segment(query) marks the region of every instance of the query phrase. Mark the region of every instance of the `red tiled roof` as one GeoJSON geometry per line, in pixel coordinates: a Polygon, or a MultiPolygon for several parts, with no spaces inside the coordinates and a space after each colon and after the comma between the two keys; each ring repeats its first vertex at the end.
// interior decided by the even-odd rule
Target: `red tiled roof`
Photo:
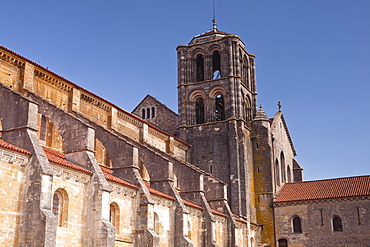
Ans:
{"type": "Polygon", "coordinates": [[[135,189],[138,189],[138,187],[117,177],[111,174],[104,172],[103,173],[104,175],[107,180],[121,184],[135,189]]]}
{"type": "Polygon", "coordinates": [[[284,185],[278,194],[273,203],[285,202],[298,201],[302,201],[320,199],[339,198],[346,197],[365,196],[370,195],[370,175],[366,176],[349,177],[332,179],[323,180],[311,181],[296,183],[289,183],[284,185]]]}
{"type": "Polygon", "coordinates": [[[18,147],[5,141],[1,139],[0,140],[0,147],[4,148],[20,153],[28,155],[32,155],[31,153],[24,149],[18,147]]]}
{"type": "Polygon", "coordinates": [[[211,210],[213,214],[225,217],[226,217],[228,216],[220,212],[213,209],[211,209],[211,210]]]}
{"type": "Polygon", "coordinates": [[[237,221],[244,223],[248,223],[246,220],[234,215],[234,219],[237,221]]]}
{"type": "Polygon", "coordinates": [[[101,169],[106,179],[110,181],[115,182],[119,184],[120,184],[136,189],[138,189],[138,187],[132,184],[117,177],[112,174],[113,173],[112,170],[106,167],[100,166],[101,169]]]}
{"type": "Polygon", "coordinates": [[[42,147],[50,163],[51,162],[60,165],[76,170],[89,174],[92,174],[92,172],[73,163],[69,161],[65,160],[65,154],[56,150],[46,147],[42,147]]]}
{"type": "Polygon", "coordinates": [[[149,182],[145,182],[146,185],[148,189],[151,194],[166,198],[174,201],[177,200],[171,196],[168,195],[164,193],[154,189],[150,187],[150,183],[149,182]]]}
{"type": "Polygon", "coordinates": [[[183,199],[183,201],[185,205],[199,209],[204,210],[201,206],[199,206],[189,201],[183,199]]]}

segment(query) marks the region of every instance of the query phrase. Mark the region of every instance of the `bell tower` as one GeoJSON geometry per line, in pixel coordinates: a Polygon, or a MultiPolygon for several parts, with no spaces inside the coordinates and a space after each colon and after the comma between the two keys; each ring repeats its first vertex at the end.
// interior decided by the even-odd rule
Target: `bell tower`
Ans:
{"type": "Polygon", "coordinates": [[[229,184],[228,199],[234,213],[244,216],[249,216],[248,201],[251,197],[253,173],[253,161],[250,134],[251,122],[256,113],[256,101],[255,56],[247,52],[245,45],[238,36],[218,30],[214,18],[212,30],[194,37],[188,45],[181,45],[177,47],[178,61],[178,105],[179,117],[178,130],[180,138],[192,145],[190,156],[190,162],[207,172],[229,184]]]}

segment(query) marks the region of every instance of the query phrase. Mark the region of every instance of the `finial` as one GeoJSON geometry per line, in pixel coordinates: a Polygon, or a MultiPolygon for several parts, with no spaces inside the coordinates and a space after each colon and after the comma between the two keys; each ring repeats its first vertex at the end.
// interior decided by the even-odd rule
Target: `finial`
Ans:
{"type": "Polygon", "coordinates": [[[216,32],[217,30],[217,22],[216,24],[217,21],[215,15],[215,3],[213,0],[213,20],[212,18],[213,26],[213,31],[216,32]]]}
{"type": "Polygon", "coordinates": [[[279,100],[277,106],[278,104],[278,109],[280,113],[281,111],[282,106],[279,100]]]}
{"type": "Polygon", "coordinates": [[[260,110],[262,110],[262,104],[260,104],[260,110]]]}

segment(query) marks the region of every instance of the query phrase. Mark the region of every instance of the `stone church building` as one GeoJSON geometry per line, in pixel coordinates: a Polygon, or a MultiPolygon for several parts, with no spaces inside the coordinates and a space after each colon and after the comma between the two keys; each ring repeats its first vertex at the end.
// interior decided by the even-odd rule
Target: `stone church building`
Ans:
{"type": "Polygon", "coordinates": [[[5,47],[0,46],[0,192],[0,246],[92,246],[122,247],[175,246],[236,246],[240,247],[273,246],[370,246],[370,176],[303,182],[303,170],[295,159],[296,153],[283,113],[279,110],[272,119],[257,104],[255,56],[247,51],[244,43],[238,36],[220,31],[215,24],[212,30],[194,37],[189,44],[177,46],[178,64],[178,114],[150,95],[146,96],[131,113],[5,47]]]}

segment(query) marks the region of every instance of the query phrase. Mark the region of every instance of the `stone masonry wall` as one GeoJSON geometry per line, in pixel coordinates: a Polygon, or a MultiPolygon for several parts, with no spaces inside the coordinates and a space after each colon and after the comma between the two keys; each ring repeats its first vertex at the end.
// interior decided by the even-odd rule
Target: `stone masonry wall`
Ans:
{"type": "MultiPolygon", "coordinates": [[[[53,164],[54,175],[53,180],[53,195],[58,190],[62,190],[66,193],[68,200],[64,201],[64,209],[68,206],[67,215],[63,215],[66,219],[62,226],[57,226],[57,237],[56,246],[61,247],[72,247],[83,246],[83,237],[82,233],[84,232],[86,224],[85,218],[87,212],[85,211],[87,194],[88,192],[87,184],[90,180],[90,175],[67,168],[59,165],[53,164]]],[[[66,211],[62,212],[66,214],[66,211]]]]}
{"type": "Polygon", "coordinates": [[[324,246],[353,247],[368,246],[370,242],[370,197],[364,197],[362,198],[340,198],[333,200],[327,200],[313,201],[309,203],[302,202],[281,204],[277,202],[274,206],[276,234],[276,240],[283,238],[288,239],[288,245],[298,247],[303,246],[308,247],[315,246],[319,247],[324,246]],[[292,220],[295,215],[301,218],[302,233],[293,233],[293,228],[292,220]],[[343,231],[333,231],[333,225],[332,220],[334,216],[340,216],[342,223],[343,231]]]}
{"type": "Polygon", "coordinates": [[[0,148],[0,188],[3,190],[0,194],[0,247],[15,246],[19,237],[20,213],[20,209],[22,197],[22,190],[23,190],[25,166],[27,165],[29,157],[9,150],[0,148]]]}

